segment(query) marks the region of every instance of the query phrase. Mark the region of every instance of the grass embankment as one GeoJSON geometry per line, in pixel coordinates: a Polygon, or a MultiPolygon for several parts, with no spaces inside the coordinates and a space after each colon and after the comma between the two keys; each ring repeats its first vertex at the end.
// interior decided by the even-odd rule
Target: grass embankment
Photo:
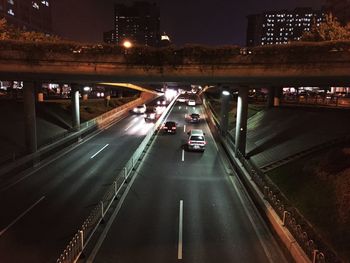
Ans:
{"type": "MultiPolygon", "coordinates": [[[[295,161],[275,169],[267,173],[267,174],[274,183],[288,199],[293,206],[297,208],[304,217],[312,224],[314,228],[322,237],[339,255],[346,262],[350,262],[350,144],[329,149],[295,161]]],[[[229,125],[230,129],[234,128],[236,111],[236,102],[231,102],[230,106],[229,125]]],[[[248,113],[248,118],[252,116],[264,108],[264,105],[249,104],[248,113]]],[[[220,116],[221,103],[219,98],[210,98],[210,101],[217,116],[220,116]]]]}
{"type": "Polygon", "coordinates": [[[113,98],[109,101],[109,105],[107,107],[106,102],[106,101],[100,99],[95,101],[93,100],[83,101],[80,106],[80,111],[81,119],[82,121],[86,121],[94,118],[100,115],[113,109],[129,102],[138,98],[138,96],[132,96],[134,97],[113,98]]]}
{"type": "MultiPolygon", "coordinates": [[[[85,101],[80,101],[80,115],[81,123],[92,119],[104,113],[138,98],[138,94],[134,96],[130,97],[115,98],[111,98],[108,105],[104,99],[89,99],[85,101]]],[[[71,104],[70,100],[64,100],[60,101],[57,100],[53,101],[48,101],[44,103],[50,104],[50,107],[65,111],[67,114],[71,115],[71,104]]]]}
{"type": "Polygon", "coordinates": [[[317,230],[328,244],[330,244],[345,262],[350,262],[350,144],[342,146],[336,147],[332,149],[326,150],[312,156],[306,157],[290,163],[269,172],[267,174],[289,200],[317,230]]]}
{"type": "MultiPolygon", "coordinates": [[[[229,114],[229,120],[228,129],[231,130],[235,128],[236,119],[237,105],[236,101],[230,101],[229,108],[230,109],[229,114]]],[[[265,108],[265,105],[259,104],[248,104],[248,119],[254,115],[258,112],[265,108]]],[[[221,101],[220,99],[216,99],[210,98],[210,102],[214,110],[217,117],[220,117],[221,111],[221,101]]]]}

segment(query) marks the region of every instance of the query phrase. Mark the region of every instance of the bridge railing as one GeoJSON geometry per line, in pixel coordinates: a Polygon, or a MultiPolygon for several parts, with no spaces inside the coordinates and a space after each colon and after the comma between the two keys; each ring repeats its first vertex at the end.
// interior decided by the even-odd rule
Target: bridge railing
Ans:
{"type": "MultiPolygon", "coordinates": [[[[269,180],[265,174],[258,169],[250,162],[238,151],[235,156],[243,166],[245,170],[249,175],[249,179],[253,181],[260,191],[264,198],[271,206],[281,221],[283,226],[290,232],[312,263],[339,263],[341,261],[336,254],[322,239],[316,232],[308,221],[299,213],[297,209],[292,206],[288,200],[273,183],[269,180]]],[[[220,130],[220,121],[215,115],[212,107],[208,101],[204,99],[204,104],[207,109],[208,118],[213,122],[216,127],[220,130]]],[[[228,147],[234,149],[234,137],[229,133],[224,133],[226,134],[225,138],[221,137],[224,147],[228,147]]],[[[241,177],[245,182],[247,177],[241,176],[241,177]]]]}
{"type": "Polygon", "coordinates": [[[132,173],[145,153],[147,147],[149,147],[159,128],[167,116],[171,108],[175,102],[175,98],[168,106],[148,133],[129,160],[127,162],[122,169],[116,176],[112,184],[107,189],[99,203],[93,208],[89,216],[83,223],[77,232],[56,261],[58,263],[72,263],[77,261],[85,247],[86,247],[100,223],[105,217],[108,210],[113,203],[114,200],[117,199],[124,189],[132,173]]]}

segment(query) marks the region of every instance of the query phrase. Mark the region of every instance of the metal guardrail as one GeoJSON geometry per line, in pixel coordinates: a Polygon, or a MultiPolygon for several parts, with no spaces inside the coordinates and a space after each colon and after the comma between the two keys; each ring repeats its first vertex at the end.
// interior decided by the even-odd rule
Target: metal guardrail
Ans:
{"type": "Polygon", "coordinates": [[[108,188],[98,205],[93,208],[90,214],[56,261],[56,263],[72,263],[77,261],[86,246],[102,220],[103,220],[108,210],[117,196],[121,191],[131,174],[135,166],[140,159],[154,137],[159,127],[166,117],[176,100],[176,97],[168,106],[148,133],[139,146],[112,183],[108,188]]]}
{"type": "MultiPolygon", "coordinates": [[[[268,180],[265,174],[255,167],[238,151],[236,157],[241,163],[267,201],[281,220],[284,227],[287,228],[308,257],[312,263],[338,263],[342,261],[337,256],[321,239],[316,233],[309,222],[299,213],[297,209],[290,205],[288,201],[274,184],[268,180]]],[[[216,116],[213,113],[210,103],[204,98],[203,103],[207,110],[208,117],[219,130],[220,128],[220,123],[216,116]]],[[[226,132],[226,142],[232,147],[234,147],[234,139],[232,135],[226,132]]]]}

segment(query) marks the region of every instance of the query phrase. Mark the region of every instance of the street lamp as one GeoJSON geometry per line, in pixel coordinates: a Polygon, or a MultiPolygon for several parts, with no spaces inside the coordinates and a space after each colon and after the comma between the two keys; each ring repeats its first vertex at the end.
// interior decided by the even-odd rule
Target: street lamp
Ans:
{"type": "Polygon", "coordinates": [[[125,40],[123,43],[123,47],[127,49],[128,49],[132,47],[132,44],[129,40],[125,40]]]}
{"type": "Polygon", "coordinates": [[[122,44],[122,45],[124,48],[124,54],[127,55],[128,53],[128,49],[132,48],[133,45],[131,41],[127,40],[124,40],[122,44]]]}

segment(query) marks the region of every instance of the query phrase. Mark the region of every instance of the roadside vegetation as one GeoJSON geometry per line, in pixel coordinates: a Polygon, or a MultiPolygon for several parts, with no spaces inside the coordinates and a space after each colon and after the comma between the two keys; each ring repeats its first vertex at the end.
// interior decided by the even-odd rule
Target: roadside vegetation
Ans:
{"type": "Polygon", "coordinates": [[[346,262],[350,262],[350,159],[350,144],[347,144],[329,149],[295,161],[273,170],[267,173],[270,178],[289,200],[291,204],[295,206],[323,237],[327,243],[332,246],[346,262]]]}
{"type": "MultiPolygon", "coordinates": [[[[84,122],[90,120],[99,116],[102,114],[114,109],[115,108],[127,103],[138,98],[138,95],[134,95],[136,96],[116,98],[111,98],[107,106],[106,100],[102,99],[89,99],[85,101],[80,100],[80,116],[81,122],[84,122]]],[[[56,111],[60,112],[64,111],[69,117],[71,114],[71,104],[70,100],[63,100],[61,101],[57,100],[52,101],[47,101],[41,104],[51,109],[56,109],[56,111]]]]}
{"type": "Polygon", "coordinates": [[[325,18],[325,21],[318,26],[317,25],[315,21],[314,22],[312,27],[310,31],[308,31],[304,32],[302,36],[301,41],[317,42],[327,41],[348,40],[350,40],[350,21],[347,25],[343,26],[339,23],[336,17],[331,14],[327,14],[325,18]]]}
{"type": "MultiPolygon", "coordinates": [[[[208,100],[212,107],[217,118],[220,118],[221,110],[221,103],[220,92],[218,88],[213,88],[208,90],[207,89],[206,95],[208,100]]],[[[237,102],[237,96],[231,95],[231,99],[229,105],[229,118],[228,129],[230,130],[234,129],[236,124],[237,102]]],[[[253,116],[257,113],[267,107],[264,103],[255,103],[253,102],[248,104],[248,119],[253,116]]]]}

